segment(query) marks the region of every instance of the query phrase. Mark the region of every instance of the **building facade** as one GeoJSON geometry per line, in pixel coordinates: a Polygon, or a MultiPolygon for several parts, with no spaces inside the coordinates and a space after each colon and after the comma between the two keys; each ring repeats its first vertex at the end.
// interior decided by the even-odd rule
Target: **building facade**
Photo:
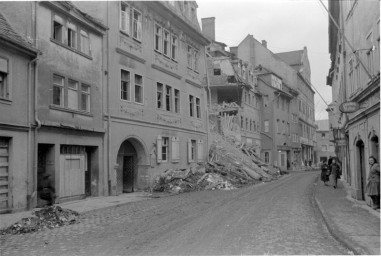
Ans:
{"type": "Polygon", "coordinates": [[[297,166],[300,149],[300,143],[297,138],[298,128],[296,124],[297,110],[295,100],[298,94],[297,87],[297,73],[290,65],[286,63],[267,48],[267,42],[263,40],[261,44],[252,35],[248,35],[237,47],[237,53],[238,57],[245,61],[249,61],[253,65],[258,77],[258,86],[259,90],[262,94],[262,115],[261,119],[262,127],[261,132],[262,148],[261,157],[267,162],[285,169],[291,169],[297,166]]]}
{"type": "Polygon", "coordinates": [[[207,53],[208,87],[210,90],[210,97],[212,108],[208,109],[211,116],[217,114],[219,119],[218,121],[222,129],[221,133],[227,137],[232,136],[237,143],[244,143],[246,147],[251,147],[259,156],[261,151],[261,104],[262,106],[261,95],[257,88],[256,77],[254,74],[254,67],[250,62],[242,60],[236,57],[237,53],[235,48],[230,48],[230,52],[225,50],[225,44],[215,41],[214,28],[214,18],[202,18],[202,29],[204,34],[213,41],[208,47],[207,53]],[[227,104],[230,107],[224,108],[227,104]],[[217,111],[215,114],[213,110],[217,111]]]}
{"type": "Polygon", "coordinates": [[[304,49],[295,51],[279,53],[275,54],[297,71],[297,87],[298,95],[295,102],[298,108],[298,122],[299,128],[298,137],[298,142],[301,146],[301,151],[296,151],[297,157],[296,157],[298,165],[306,165],[310,162],[316,163],[316,159],[314,158],[315,132],[316,128],[315,127],[314,92],[311,85],[311,71],[306,46],[304,49]]]}
{"type": "Polygon", "coordinates": [[[103,104],[102,94],[103,84],[103,35],[107,28],[68,2],[1,2],[1,8],[7,15],[8,19],[18,33],[32,41],[34,45],[41,53],[36,61],[33,96],[34,112],[30,122],[35,126],[34,130],[35,136],[34,146],[33,175],[29,181],[32,187],[28,198],[31,208],[37,204],[39,184],[44,174],[50,174],[56,190],[56,195],[59,202],[93,196],[104,195],[104,188],[108,181],[104,178],[107,173],[103,167],[103,155],[104,133],[102,108],[103,104]]]}
{"type": "Polygon", "coordinates": [[[33,153],[34,129],[31,125],[33,114],[34,65],[38,52],[32,44],[14,30],[8,21],[7,17],[0,11],[0,114],[0,213],[5,213],[11,211],[27,209],[29,203],[28,198],[30,198],[33,192],[32,182],[34,178],[33,173],[33,153]],[[24,158],[24,162],[19,160],[24,158]]]}
{"type": "Polygon", "coordinates": [[[329,120],[328,119],[324,120],[317,120],[316,141],[317,141],[316,148],[313,149],[316,153],[316,159],[319,164],[325,160],[329,161],[327,160],[331,157],[334,157],[335,155],[334,145],[329,136],[330,132],[329,125],[329,120]]]}
{"type": "Polygon", "coordinates": [[[379,161],[380,101],[380,6],[379,1],[329,1],[329,11],[331,15],[329,22],[329,48],[331,59],[331,66],[327,79],[327,84],[332,87],[332,102],[327,109],[329,115],[331,134],[331,138],[335,145],[335,152],[342,163],[344,180],[352,187],[352,197],[361,200],[366,200],[369,205],[371,201],[365,193],[365,188],[370,169],[368,158],[373,155],[379,161]],[[349,102],[356,107],[350,110],[346,109],[344,102],[349,102]]]}
{"type": "Polygon", "coordinates": [[[207,152],[207,130],[206,93],[202,80],[205,74],[205,46],[209,44],[209,40],[203,36],[197,21],[197,4],[193,1],[146,2],[134,1],[123,2],[117,1],[108,2],[75,2],[76,5],[83,8],[106,24],[109,29],[107,33],[107,52],[106,57],[108,65],[106,80],[108,84],[103,91],[105,102],[103,108],[106,131],[105,169],[109,170],[108,178],[109,194],[114,195],[149,188],[155,177],[170,168],[188,168],[192,164],[206,160],[207,152]]]}

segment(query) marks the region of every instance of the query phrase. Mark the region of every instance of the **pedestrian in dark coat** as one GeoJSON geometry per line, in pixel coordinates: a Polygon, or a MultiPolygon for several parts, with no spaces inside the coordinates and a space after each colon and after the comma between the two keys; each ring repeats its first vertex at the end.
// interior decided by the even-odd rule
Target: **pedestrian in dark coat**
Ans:
{"type": "Polygon", "coordinates": [[[38,190],[40,198],[44,200],[48,201],[48,205],[53,205],[56,196],[55,195],[55,189],[51,180],[50,175],[51,174],[45,174],[39,185],[38,190]]]}
{"type": "Polygon", "coordinates": [[[321,179],[324,183],[324,185],[327,185],[327,183],[325,182],[329,181],[329,175],[328,171],[329,167],[327,163],[327,160],[323,160],[323,162],[321,166],[321,179]]]}
{"type": "Polygon", "coordinates": [[[337,184],[337,179],[340,178],[341,172],[341,168],[339,164],[337,163],[335,158],[333,158],[330,167],[330,175],[332,179],[333,183],[333,186],[336,190],[337,184]]]}
{"type": "Polygon", "coordinates": [[[380,207],[380,169],[379,164],[378,164],[376,159],[372,156],[370,157],[369,158],[369,163],[371,167],[368,179],[368,182],[366,186],[365,193],[366,193],[371,197],[373,204],[373,209],[379,209],[380,207]]]}

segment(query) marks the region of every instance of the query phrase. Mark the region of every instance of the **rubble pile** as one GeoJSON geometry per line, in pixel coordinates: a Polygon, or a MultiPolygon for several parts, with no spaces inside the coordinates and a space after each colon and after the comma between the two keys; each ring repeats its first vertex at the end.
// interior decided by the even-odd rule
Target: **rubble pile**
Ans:
{"type": "Polygon", "coordinates": [[[209,152],[209,161],[205,163],[199,163],[193,166],[189,169],[168,169],[156,178],[153,189],[156,192],[166,192],[179,193],[202,190],[231,190],[247,184],[252,184],[270,181],[278,178],[281,174],[280,170],[269,165],[263,162],[255,152],[253,147],[247,147],[243,145],[238,146],[234,143],[230,142],[223,136],[217,133],[210,133],[209,135],[212,142],[209,152]]]}
{"type": "Polygon", "coordinates": [[[36,216],[25,218],[7,228],[0,231],[0,235],[11,234],[15,234],[35,232],[36,231],[47,228],[51,229],[62,226],[67,225],[73,224],[78,222],[79,213],[68,209],[63,209],[59,206],[49,206],[39,210],[32,212],[36,216]]]}

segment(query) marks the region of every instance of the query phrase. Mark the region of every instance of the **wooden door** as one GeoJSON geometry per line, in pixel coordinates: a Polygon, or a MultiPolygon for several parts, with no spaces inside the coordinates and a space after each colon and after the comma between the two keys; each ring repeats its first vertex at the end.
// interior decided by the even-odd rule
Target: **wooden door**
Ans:
{"type": "Polygon", "coordinates": [[[59,197],[68,197],[80,195],[85,195],[85,155],[60,155],[60,192],[59,197]]]}

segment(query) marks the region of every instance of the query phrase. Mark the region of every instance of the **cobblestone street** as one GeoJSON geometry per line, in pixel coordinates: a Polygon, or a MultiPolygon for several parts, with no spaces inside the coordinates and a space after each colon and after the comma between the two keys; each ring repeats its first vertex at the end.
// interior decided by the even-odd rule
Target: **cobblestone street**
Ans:
{"type": "Polygon", "coordinates": [[[194,255],[287,254],[349,254],[350,252],[339,244],[330,236],[316,210],[311,198],[317,172],[307,172],[288,175],[277,181],[230,191],[203,191],[132,203],[119,207],[89,213],[82,216],[79,224],[29,234],[1,237],[1,245],[2,255],[194,255]]]}

